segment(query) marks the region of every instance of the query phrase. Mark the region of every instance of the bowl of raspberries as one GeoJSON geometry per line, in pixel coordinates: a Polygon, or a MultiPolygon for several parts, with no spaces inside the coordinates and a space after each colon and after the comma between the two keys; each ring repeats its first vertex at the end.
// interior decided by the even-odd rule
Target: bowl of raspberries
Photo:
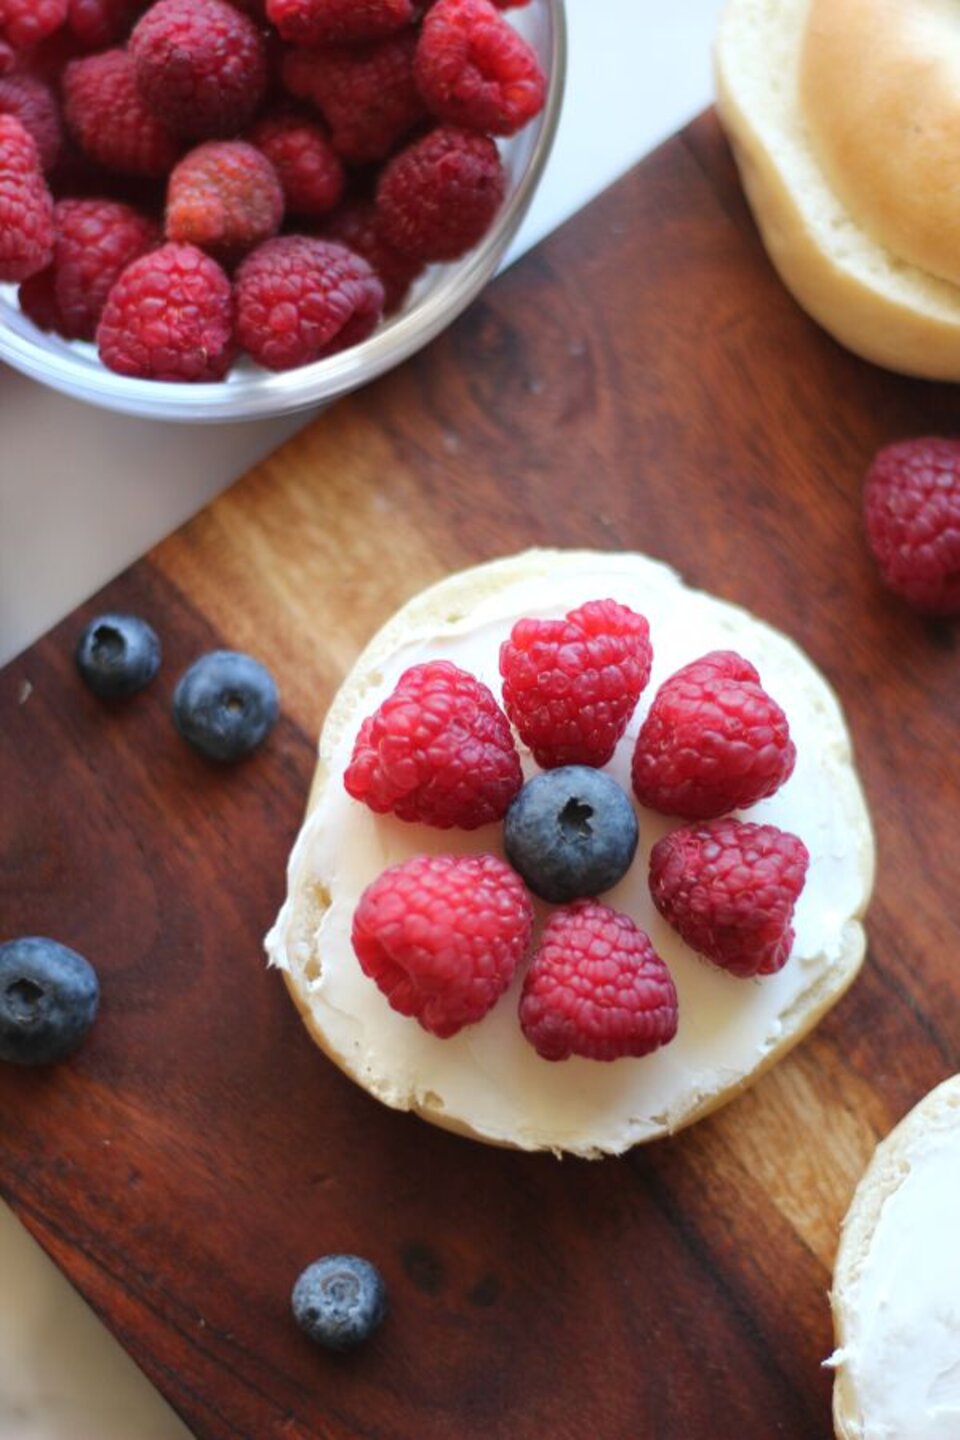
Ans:
{"type": "Polygon", "coordinates": [[[432,339],[467,306],[494,273],[526,213],[548,157],[559,116],[565,68],[564,0],[0,0],[0,360],[73,397],[126,413],[170,420],[219,421],[281,414],[328,402],[391,368],[432,339]]]}

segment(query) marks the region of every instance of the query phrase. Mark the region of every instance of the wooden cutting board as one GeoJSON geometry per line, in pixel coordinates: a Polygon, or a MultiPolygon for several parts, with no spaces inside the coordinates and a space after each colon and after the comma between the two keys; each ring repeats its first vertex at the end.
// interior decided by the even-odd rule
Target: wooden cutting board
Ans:
{"type": "Polygon", "coordinates": [[[73,1061],[49,1073],[0,1073],[0,1191],[202,1439],[575,1440],[820,1440],[830,1432],[828,1286],[839,1221],[875,1139],[960,1060],[960,987],[955,828],[960,799],[956,627],[919,620],[880,589],[861,541],[862,470],[880,442],[955,425],[957,392],[886,375],[841,351],[792,304],[763,258],[715,123],[709,116],[672,141],[504,277],[428,353],[327,413],[2,673],[2,934],[49,933],[86,953],[100,968],[105,1002],[92,1039],[73,1061]],[[863,978],[810,1039],[744,1098],[677,1138],[598,1164],[484,1148],[383,1108],[349,1083],[308,1041],[278,976],[266,973],[260,942],[283,895],[285,862],[311,776],[315,734],[338,680],[372,630],[413,591],[448,571],[534,543],[644,549],[794,635],[834,682],[847,708],[879,838],[879,872],[863,978]],[[200,651],[222,644],[252,651],[270,663],[283,689],[284,717],[263,751],[234,771],[209,767],[180,743],[167,718],[174,678],[200,651]],[[366,1253],[384,1269],[393,1305],[388,1324],[366,1350],[337,1359],[315,1351],[288,1319],[289,1286],[305,1261],[334,1248],[366,1253]],[[145,614],[164,638],[165,668],[150,690],[118,708],[100,706],[75,679],[71,650],[82,622],[106,606],[145,614]]]}

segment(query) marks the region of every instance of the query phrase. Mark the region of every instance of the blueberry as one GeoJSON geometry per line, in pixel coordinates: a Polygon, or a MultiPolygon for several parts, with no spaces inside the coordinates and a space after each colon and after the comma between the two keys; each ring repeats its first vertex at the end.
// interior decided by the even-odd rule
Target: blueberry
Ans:
{"type": "Polygon", "coordinates": [[[64,945],[45,937],[21,937],[0,945],[0,1060],[22,1065],[45,1065],[61,1060],[78,1048],[95,1019],[99,998],[99,986],[96,972],[86,959],[64,945]]]}
{"type": "Polygon", "coordinates": [[[622,788],[605,773],[586,766],[566,766],[540,773],[525,784],[508,809],[504,823],[504,841],[507,858],[535,894],[552,903],[565,903],[580,897],[593,897],[611,888],[624,875],[634,856],[638,841],[638,824],[632,805],[622,788]]]}
{"type": "Polygon", "coordinates": [[[215,651],[202,656],[180,678],[173,697],[173,718],[178,731],[190,744],[210,758],[221,761],[235,761],[246,755],[261,743],[277,719],[279,708],[277,687],[270,673],[260,662],[245,654],[229,651],[215,651]]]}
{"type": "Polygon", "coordinates": [[[380,1273],[372,1263],[358,1256],[346,1254],[332,1254],[320,1258],[308,1266],[299,1277],[292,1291],[292,1310],[296,1322],[313,1341],[327,1348],[343,1351],[363,1342],[379,1327],[386,1313],[386,1290],[380,1273]]]}
{"type": "Polygon", "coordinates": [[[151,626],[137,616],[111,613],[95,617],[84,629],[78,641],[75,653],[76,663],[81,676],[90,689],[101,698],[120,698],[133,694],[147,685],[157,673],[161,662],[161,649],[158,636],[151,626]]]}

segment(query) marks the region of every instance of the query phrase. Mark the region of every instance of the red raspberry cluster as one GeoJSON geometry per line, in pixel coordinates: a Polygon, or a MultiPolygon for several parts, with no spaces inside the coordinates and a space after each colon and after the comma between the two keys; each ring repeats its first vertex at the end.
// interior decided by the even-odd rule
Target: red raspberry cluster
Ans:
{"type": "Polygon", "coordinates": [[[38,325],[73,339],[96,340],[103,364],[126,375],[195,382],[221,379],[241,350],[270,370],[307,364],[360,341],[403,300],[426,264],[459,259],[487,233],[504,198],[505,177],[495,137],[512,135],[541,110],[547,85],[534,53],[504,16],[507,0],[183,0],[0,0],[0,282],[21,282],[21,307],[38,325]],[[81,316],[67,294],[79,275],[86,288],[81,316]]]}
{"type": "MultiPolygon", "coordinates": [[[[499,650],[504,711],[486,685],[446,660],[426,663],[405,671],[392,694],[363,721],[343,781],[349,794],[379,813],[443,828],[475,829],[502,819],[523,784],[515,733],[541,767],[603,766],[611,759],[649,680],[652,656],[647,619],[611,599],[587,602],[560,619],[522,619],[499,650]]],[[[632,757],[633,790],[642,806],[697,822],[667,834],[652,850],[649,877],[652,900],[663,917],[696,952],[736,977],[771,974],[786,962],[793,946],[793,914],[810,859],[801,840],[773,826],[744,821],[730,814],[774,793],[792,773],[796,754],[784,713],[762,687],[757,670],[737,653],[713,652],[682,668],[660,685],[638,734],[632,757]]],[[[492,854],[420,856],[386,870],[364,893],[356,911],[353,940],[361,965],[400,1013],[416,1017],[432,1033],[446,1036],[482,1018],[508,986],[530,946],[532,902],[518,875],[492,854]]],[[[519,1006],[520,1028],[542,1057],[558,1061],[576,1055],[602,1060],[645,1055],[673,1039],[678,1025],[677,993],[667,967],[631,918],[586,897],[552,912],[526,971],[519,1006]]]]}

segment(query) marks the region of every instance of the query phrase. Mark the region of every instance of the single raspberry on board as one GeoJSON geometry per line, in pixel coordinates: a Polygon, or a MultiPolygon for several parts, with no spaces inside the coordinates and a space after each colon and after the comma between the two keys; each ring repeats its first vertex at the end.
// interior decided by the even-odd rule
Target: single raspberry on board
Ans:
{"type": "Polygon", "coordinates": [[[126,174],[153,177],[166,176],[176,163],[181,147],[164,123],[147,108],[136,86],[133,63],[126,51],[114,49],[69,62],[62,78],[64,113],[68,126],[86,154],[107,169],[126,174]]]}
{"type": "Polygon", "coordinates": [[[36,323],[71,339],[93,340],[110,290],[126,266],[160,243],[160,227],[127,204],[99,199],[69,199],[57,202],[54,209],[55,246],[52,266],[21,289],[21,303],[36,323]],[[49,277],[49,298],[43,282],[49,277]]]}
{"type": "Polygon", "coordinates": [[[196,245],[226,259],[235,259],[278,233],[284,212],[284,199],[280,181],[269,159],[257,147],[242,141],[209,141],[190,151],[177,165],[169,177],[165,221],[167,239],[196,245]]]}
{"type": "Polygon", "coordinates": [[[67,16],[68,0],[0,0],[0,36],[15,49],[23,49],[38,44],[61,27],[67,16]]]}
{"type": "Polygon", "coordinates": [[[877,454],[868,471],[864,495],[867,538],[885,584],[919,609],[939,616],[960,612],[960,439],[926,437],[888,445],[877,454]]]}
{"type": "Polygon", "coordinates": [[[427,263],[455,260],[471,249],[490,228],[505,194],[505,176],[497,147],[490,137],[443,124],[395,155],[383,168],[376,189],[376,202],[384,236],[393,247],[427,263]]]}
{"type": "Polygon", "coordinates": [[[773,794],[790,777],[797,757],[786,717],[779,705],[764,691],[756,668],[734,651],[713,651],[683,667],[660,686],[638,736],[632,764],[633,789],[641,804],[663,813],[691,819],[707,819],[749,806],[773,794]]]}
{"type": "Polygon", "coordinates": [[[432,661],[411,667],[402,675],[391,695],[362,723],[343,782],[349,794],[378,813],[392,812],[402,820],[420,822],[439,827],[472,829],[501,819],[523,783],[520,762],[507,719],[487,685],[448,661],[432,661]]]}
{"type": "Polygon", "coordinates": [[[520,1022],[524,1034],[544,1060],[559,1061],[575,1056],[604,1061],[647,1055],[674,1039],[678,1023],[678,999],[672,976],[647,937],[628,916],[594,900],[584,899],[552,912],[525,977],[520,1004],[520,1022]]]}
{"type": "Polygon", "coordinates": [[[229,279],[215,261],[193,245],[170,243],[137,259],[124,270],[110,292],[96,336],[101,360],[108,368],[128,376],[173,381],[200,382],[220,380],[226,373],[234,355],[232,294],[229,279]]]}
{"type": "Polygon", "coordinates": [[[380,42],[355,46],[332,46],[317,50],[292,50],[285,56],[282,68],[283,84],[292,96],[311,102],[321,113],[330,129],[331,145],[346,162],[357,165],[382,160],[427,113],[416,86],[413,69],[416,33],[408,31],[380,42]]]}
{"type": "Polygon", "coordinates": [[[745,978],[777,972],[788,960],[794,942],[793,913],[804,884],[809,863],[808,849],[799,838],[772,825],[758,825],[728,817],[678,829],[665,836],[653,847],[650,859],[650,890],[658,911],[694,951],[736,976],[745,978]]]}
{"type": "Polygon", "coordinates": [[[54,241],[53,202],[42,173],[38,149],[31,135],[20,121],[12,115],[0,114],[0,282],[22,281],[44,269],[52,258],[54,241]]]}
{"type": "Polygon", "coordinates": [[[297,45],[316,46],[339,43],[351,43],[380,39],[406,26],[414,19],[415,8],[412,0],[267,0],[266,13],[284,40],[297,45]]]}
{"type": "Polygon", "coordinates": [[[464,856],[419,856],[387,869],[363,892],[353,918],[352,940],[362,971],[374,980],[394,1010],[417,1019],[423,1028],[442,1039],[483,1018],[509,985],[529,946],[533,920],[532,903],[521,880],[503,861],[490,854],[464,856]]]}
{"type": "Polygon", "coordinates": [[[338,204],[343,193],[345,181],[343,166],[322,126],[306,113],[294,110],[280,110],[262,119],[246,137],[268,158],[274,168],[283,190],[287,211],[295,215],[312,216],[326,214],[338,204]]]}
{"type": "Polygon", "coordinates": [[[359,199],[348,201],[331,214],[323,226],[323,236],[339,241],[368,261],[384,287],[384,315],[392,314],[402,305],[412,284],[424,270],[423,263],[391,247],[383,237],[376,208],[372,201],[359,199]]]}
{"type": "Polygon", "coordinates": [[[50,171],[55,166],[61,150],[63,133],[58,102],[51,86],[26,72],[0,76],[0,114],[9,114],[18,118],[36,142],[43,171],[50,171]]]}
{"type": "Polygon", "coordinates": [[[175,132],[197,140],[235,135],[251,123],[259,108],[267,86],[267,59],[264,39],[257,25],[225,0],[158,0],[135,26],[129,42],[138,88],[146,104],[175,132]]]}
{"type": "Polygon", "coordinates": [[[437,0],[424,17],[415,58],[415,74],[419,90],[431,112],[444,121],[504,137],[515,133],[543,109],[547,82],[534,51],[488,0],[437,0]]]}
{"type": "Polygon", "coordinates": [[[147,7],[149,0],[69,0],[68,25],[73,33],[85,47],[91,50],[103,49],[116,44],[126,38],[134,22],[147,7]]]}
{"type": "Polygon", "coordinates": [[[331,355],[368,337],[382,316],[383,289],[367,262],[337,243],[301,236],[284,236],[266,242],[245,258],[236,274],[237,335],[240,345],[260,364],[271,370],[286,370],[331,355]]]}
{"type": "Polygon", "coordinates": [[[501,646],[499,662],[506,712],[540,767],[548,769],[569,765],[603,766],[610,760],[648,681],[653,658],[646,618],[613,600],[595,600],[570,611],[564,619],[520,619],[501,646]]]}

